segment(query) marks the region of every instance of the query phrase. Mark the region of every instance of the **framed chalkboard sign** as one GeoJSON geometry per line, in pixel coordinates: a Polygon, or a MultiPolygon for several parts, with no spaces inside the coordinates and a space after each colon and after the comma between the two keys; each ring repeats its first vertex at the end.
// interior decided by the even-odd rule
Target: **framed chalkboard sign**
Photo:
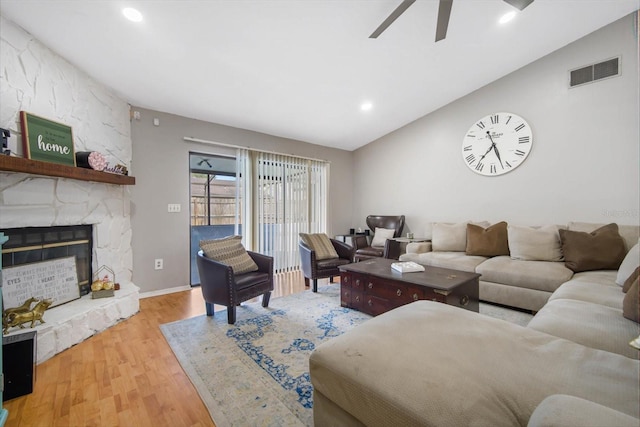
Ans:
{"type": "Polygon", "coordinates": [[[72,256],[52,260],[19,265],[2,269],[2,292],[4,307],[9,308],[21,306],[28,299],[32,297],[39,299],[52,299],[53,303],[50,308],[80,298],[76,261],[76,256],[72,256]]]}
{"type": "Polygon", "coordinates": [[[25,156],[30,159],[73,166],[77,166],[74,151],[72,127],[56,122],[22,111],[20,114],[21,119],[22,135],[25,156]]]}

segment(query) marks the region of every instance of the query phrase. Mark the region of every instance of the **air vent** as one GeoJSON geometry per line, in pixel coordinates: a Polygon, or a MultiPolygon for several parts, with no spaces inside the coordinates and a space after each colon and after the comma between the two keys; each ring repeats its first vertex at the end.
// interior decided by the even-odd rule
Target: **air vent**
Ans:
{"type": "Polygon", "coordinates": [[[574,87],[606,78],[618,76],[620,74],[619,69],[619,57],[615,58],[598,63],[576,69],[570,71],[570,87],[574,87]]]}

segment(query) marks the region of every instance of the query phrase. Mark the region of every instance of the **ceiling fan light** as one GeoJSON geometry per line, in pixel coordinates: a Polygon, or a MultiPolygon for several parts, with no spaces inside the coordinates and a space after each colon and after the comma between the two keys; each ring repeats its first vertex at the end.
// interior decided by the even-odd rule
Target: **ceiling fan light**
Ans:
{"type": "Polygon", "coordinates": [[[141,22],[143,18],[142,14],[137,9],[131,8],[124,8],[122,11],[123,15],[129,20],[133,22],[141,22]]]}
{"type": "Polygon", "coordinates": [[[499,20],[500,25],[501,24],[504,24],[510,21],[516,16],[516,12],[514,11],[510,11],[502,16],[499,20]]]}

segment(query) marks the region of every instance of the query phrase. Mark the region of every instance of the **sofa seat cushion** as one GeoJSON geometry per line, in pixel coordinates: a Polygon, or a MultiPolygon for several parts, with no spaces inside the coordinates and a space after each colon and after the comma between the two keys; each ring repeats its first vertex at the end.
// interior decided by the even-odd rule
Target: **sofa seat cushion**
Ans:
{"type": "Polygon", "coordinates": [[[583,301],[602,305],[616,309],[622,310],[624,294],[617,285],[613,286],[609,285],[578,280],[570,280],[561,286],[553,293],[549,299],[551,301],[558,299],[565,299],[583,301]]]}
{"type": "Polygon", "coordinates": [[[637,359],[640,352],[632,347],[628,343],[640,334],[640,325],[623,317],[622,310],[584,301],[565,299],[554,299],[546,304],[529,323],[528,327],[557,337],[564,338],[594,349],[599,349],[637,359]]]}
{"type": "Polygon", "coordinates": [[[610,426],[623,427],[638,427],[640,420],[605,406],[583,399],[574,396],[562,395],[553,395],[546,398],[535,410],[526,427],[546,427],[569,426],[594,427],[610,426]]]}
{"type": "MultiPolygon", "coordinates": [[[[610,270],[596,270],[590,271],[576,273],[572,276],[571,281],[576,281],[585,282],[609,286],[614,286],[616,277],[616,271],[610,270]]],[[[619,291],[621,287],[616,285],[619,291]]]]}
{"type": "Polygon", "coordinates": [[[410,260],[425,265],[446,268],[469,272],[476,272],[476,267],[488,259],[487,257],[481,256],[466,255],[465,252],[425,252],[427,253],[418,254],[417,260],[412,259],[410,260]]]}
{"type": "Polygon", "coordinates": [[[419,301],[398,308],[371,319],[353,329],[318,346],[310,356],[310,375],[314,389],[365,425],[498,426],[526,425],[535,408],[550,394],[567,394],[584,398],[638,418],[638,373],[640,362],[615,354],[597,350],[511,323],[440,303],[428,301],[419,301]]]}
{"type": "Polygon", "coordinates": [[[517,260],[513,259],[508,256],[499,256],[487,260],[481,264],[476,268],[476,272],[483,276],[479,280],[514,286],[551,292],[555,291],[561,284],[571,279],[573,272],[564,266],[563,262],[539,261],[531,261],[517,260]]]}

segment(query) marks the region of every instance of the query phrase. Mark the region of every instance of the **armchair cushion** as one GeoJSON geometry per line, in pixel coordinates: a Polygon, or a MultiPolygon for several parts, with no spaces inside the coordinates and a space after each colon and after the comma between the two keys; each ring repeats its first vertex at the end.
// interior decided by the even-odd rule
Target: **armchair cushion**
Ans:
{"type": "Polygon", "coordinates": [[[334,258],[338,258],[339,256],[329,238],[325,233],[317,233],[311,234],[303,233],[299,233],[299,235],[302,240],[316,255],[316,260],[321,260],[334,258]]]}
{"type": "Polygon", "coordinates": [[[394,238],[395,229],[391,229],[375,227],[374,234],[371,244],[372,247],[384,247],[386,240],[394,238]]]}
{"type": "Polygon", "coordinates": [[[203,251],[206,257],[220,262],[231,267],[236,275],[238,275],[259,270],[258,266],[246,251],[241,242],[241,236],[230,236],[220,239],[204,240],[200,241],[200,247],[203,251]]]}

